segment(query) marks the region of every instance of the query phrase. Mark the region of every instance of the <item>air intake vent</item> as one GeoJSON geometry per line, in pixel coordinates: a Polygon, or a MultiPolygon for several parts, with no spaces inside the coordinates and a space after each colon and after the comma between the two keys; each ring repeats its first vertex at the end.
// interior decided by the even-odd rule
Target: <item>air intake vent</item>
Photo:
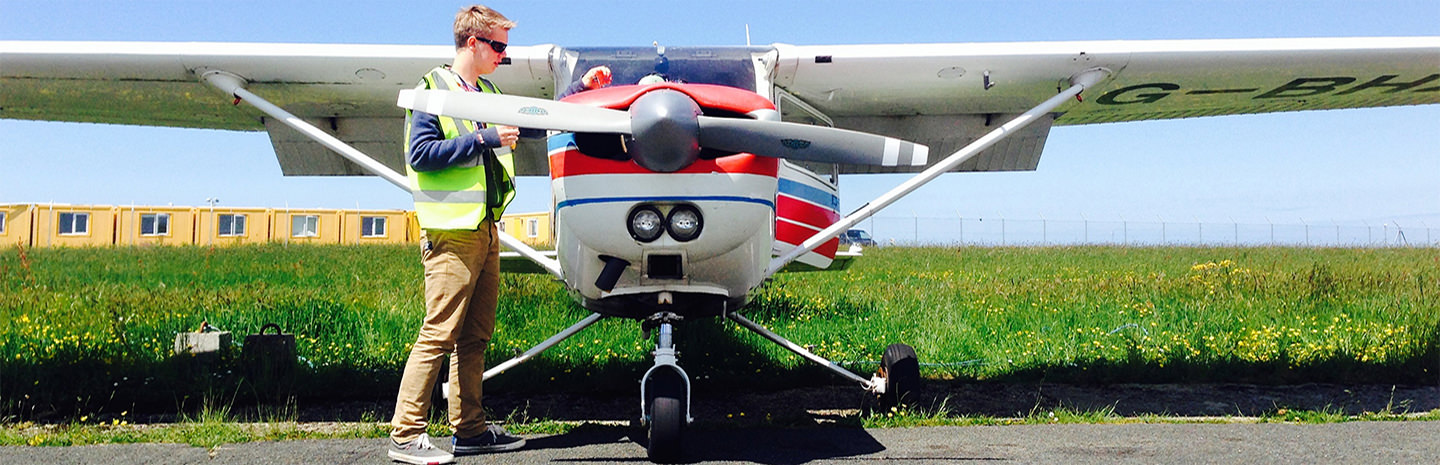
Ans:
{"type": "Polygon", "coordinates": [[[684,274],[680,255],[663,255],[656,254],[647,256],[646,271],[650,279],[682,279],[684,274]]]}

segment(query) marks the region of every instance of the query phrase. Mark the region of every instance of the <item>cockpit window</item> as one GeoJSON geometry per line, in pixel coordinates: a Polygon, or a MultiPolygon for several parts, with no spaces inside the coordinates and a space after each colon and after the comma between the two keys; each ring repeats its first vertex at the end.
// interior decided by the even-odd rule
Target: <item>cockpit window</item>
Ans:
{"type": "Polygon", "coordinates": [[[756,71],[751,55],[768,51],[766,47],[662,47],[663,55],[654,47],[583,47],[564,49],[559,56],[564,57],[575,56],[573,67],[567,58],[556,67],[565,71],[556,75],[563,80],[557,83],[557,89],[564,89],[584,72],[595,66],[608,66],[612,71],[614,85],[635,84],[648,76],[656,75],[673,82],[725,85],[757,92],[756,71]]]}

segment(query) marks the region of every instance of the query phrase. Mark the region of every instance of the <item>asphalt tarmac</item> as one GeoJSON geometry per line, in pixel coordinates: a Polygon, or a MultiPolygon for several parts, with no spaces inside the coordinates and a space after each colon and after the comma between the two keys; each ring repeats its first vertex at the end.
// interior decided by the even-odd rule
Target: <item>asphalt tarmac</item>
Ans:
{"type": "MultiPolygon", "coordinates": [[[[686,439],[687,463],[821,464],[878,462],[893,463],[1119,464],[1130,463],[1408,464],[1440,464],[1440,422],[1362,422],[1316,425],[1266,424],[1228,424],[1036,425],[865,429],[840,427],[791,429],[752,428],[714,431],[690,431],[686,439]]],[[[348,440],[296,441],[223,445],[212,450],[172,444],[131,444],[56,448],[0,447],[0,463],[9,464],[387,464],[384,439],[348,440]]],[[[527,448],[509,453],[458,458],[458,464],[646,463],[643,434],[632,427],[585,425],[563,435],[527,437],[527,448]]]]}

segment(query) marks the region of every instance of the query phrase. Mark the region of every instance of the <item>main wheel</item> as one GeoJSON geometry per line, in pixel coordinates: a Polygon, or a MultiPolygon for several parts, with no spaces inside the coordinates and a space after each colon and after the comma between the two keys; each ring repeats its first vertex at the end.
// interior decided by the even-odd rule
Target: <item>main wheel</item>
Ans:
{"type": "Polygon", "coordinates": [[[658,463],[674,463],[679,461],[682,451],[681,443],[684,420],[684,405],[679,397],[661,395],[654,398],[650,407],[651,419],[647,451],[649,460],[658,463]]]}
{"type": "Polygon", "coordinates": [[[897,406],[910,400],[919,388],[921,380],[919,370],[918,358],[913,348],[904,344],[892,344],[885,349],[881,365],[881,374],[886,378],[886,390],[881,400],[883,405],[890,406],[897,406]]]}

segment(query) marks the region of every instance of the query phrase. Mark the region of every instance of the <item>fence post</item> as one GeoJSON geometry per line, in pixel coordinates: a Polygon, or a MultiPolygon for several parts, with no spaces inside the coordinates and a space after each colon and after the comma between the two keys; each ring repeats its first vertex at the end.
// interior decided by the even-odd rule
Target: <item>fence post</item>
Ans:
{"type": "Polygon", "coordinates": [[[963,216],[957,211],[957,216],[959,219],[959,235],[960,245],[964,247],[964,220],[963,216]]]}
{"type": "Polygon", "coordinates": [[[914,227],[913,236],[914,241],[918,246],[918,229],[919,231],[918,222],[918,214],[912,210],[913,223],[914,227]]]}
{"type": "Polygon", "coordinates": [[[1002,247],[1006,245],[1006,226],[1005,219],[1002,215],[1000,218],[1001,223],[1002,243],[1002,247]]]}
{"type": "Polygon", "coordinates": [[[1119,215],[1122,221],[1122,246],[1128,246],[1128,221],[1122,216],[1124,215],[1119,215]]]}
{"type": "Polygon", "coordinates": [[[1048,245],[1047,225],[1047,221],[1043,216],[1043,214],[1040,215],[1042,222],[1042,240],[1041,245],[1048,245]]]}
{"type": "Polygon", "coordinates": [[[1168,241],[1166,235],[1166,224],[1163,219],[1157,214],[1157,220],[1160,224],[1162,228],[1162,238],[1161,245],[1167,245],[1168,241]]]}

